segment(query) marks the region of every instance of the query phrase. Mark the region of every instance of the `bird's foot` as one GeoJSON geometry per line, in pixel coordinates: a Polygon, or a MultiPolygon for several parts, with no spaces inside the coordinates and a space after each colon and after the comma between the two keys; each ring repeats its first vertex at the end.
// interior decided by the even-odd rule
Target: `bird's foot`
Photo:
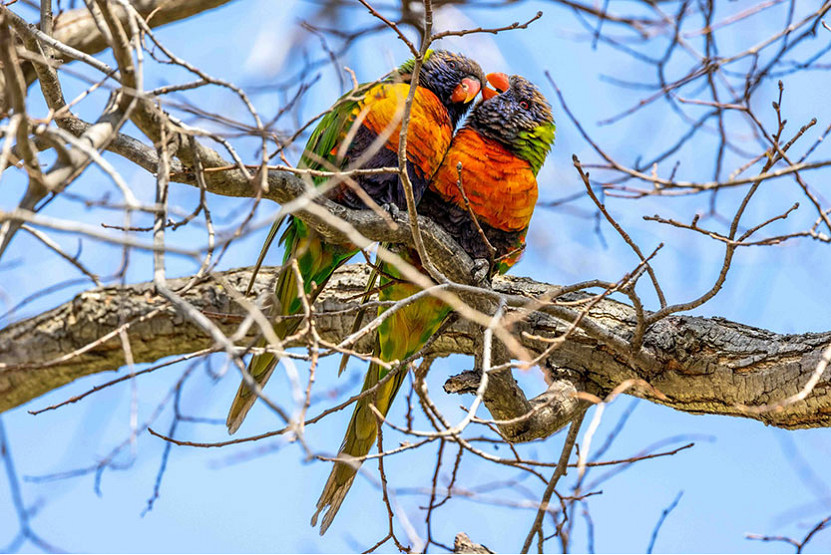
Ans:
{"type": "Polygon", "coordinates": [[[395,203],[385,203],[381,205],[381,209],[388,213],[393,219],[397,218],[401,211],[395,203]]]}
{"type": "Polygon", "coordinates": [[[490,274],[491,264],[489,260],[480,258],[474,260],[472,275],[474,282],[478,284],[486,285],[490,285],[490,274]]]}

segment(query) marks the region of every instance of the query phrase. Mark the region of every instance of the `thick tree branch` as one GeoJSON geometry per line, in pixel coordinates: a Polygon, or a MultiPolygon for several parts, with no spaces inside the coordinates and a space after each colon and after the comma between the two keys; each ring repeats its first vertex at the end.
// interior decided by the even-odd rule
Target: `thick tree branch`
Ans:
{"type": "MultiPolygon", "coordinates": [[[[643,349],[638,357],[625,357],[603,340],[608,337],[629,338],[635,329],[635,314],[631,306],[605,299],[588,312],[587,324],[551,353],[544,365],[549,368],[569,368],[568,374],[554,372],[555,382],[567,378],[586,391],[608,389],[628,379],[639,378],[654,386],[665,398],[641,389],[628,392],[685,412],[747,416],[783,428],[831,427],[831,389],[827,372],[805,399],[774,411],[755,413],[744,407],[775,403],[797,393],[814,373],[824,348],[831,340],[831,332],[783,335],[716,318],[670,316],[652,326],[645,335],[643,349]]],[[[0,330],[0,410],[8,410],[85,375],[118,368],[125,363],[116,330],[125,321],[136,364],[211,347],[212,340],[189,323],[155,293],[151,282],[127,286],[104,287],[86,292],[58,308],[0,330]],[[70,358],[66,355],[91,344],[91,348],[70,358]],[[108,334],[110,339],[95,343],[108,334]]],[[[325,341],[337,342],[350,332],[354,313],[345,310],[357,308],[369,269],[362,265],[351,265],[339,271],[318,301],[315,311],[317,330],[325,341]]],[[[513,326],[525,349],[540,353],[550,345],[539,337],[555,337],[570,324],[541,310],[529,314],[513,326]]],[[[182,295],[198,309],[209,315],[245,314],[225,288],[208,279],[182,295]]],[[[429,352],[440,356],[452,353],[473,354],[480,328],[462,321],[445,330],[429,352]]],[[[540,297],[552,290],[552,286],[525,278],[507,277],[495,280],[494,290],[512,299],[540,297]]],[[[568,390],[559,385],[562,395],[551,389],[543,396],[529,401],[534,406],[573,402],[568,390]]],[[[245,269],[222,273],[222,278],[239,292],[244,291],[250,272],[245,269]]],[[[218,326],[229,335],[235,331],[242,317],[214,317],[218,326]]],[[[505,379],[503,392],[491,391],[503,404],[519,390],[505,379]]],[[[263,269],[257,283],[258,292],[264,290],[276,269],[263,269]]],[[[189,278],[169,281],[172,291],[183,286],[189,278]]],[[[523,394],[515,414],[527,412],[523,394]]],[[[571,301],[580,300],[580,293],[564,297],[571,301]]],[[[499,387],[503,380],[492,380],[492,386],[499,387]]],[[[489,407],[498,419],[498,408],[489,407]]]]}
{"type": "Polygon", "coordinates": [[[461,532],[456,535],[454,543],[454,553],[465,554],[488,554],[495,553],[485,546],[473,542],[464,532],[461,532]]]}

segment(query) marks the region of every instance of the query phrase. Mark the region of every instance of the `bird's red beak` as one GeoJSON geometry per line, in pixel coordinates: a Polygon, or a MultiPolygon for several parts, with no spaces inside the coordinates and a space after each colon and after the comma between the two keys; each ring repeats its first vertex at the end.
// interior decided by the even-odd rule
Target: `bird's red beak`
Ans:
{"type": "Polygon", "coordinates": [[[486,76],[487,80],[494,88],[498,93],[502,93],[508,90],[510,87],[509,77],[504,73],[491,73],[486,76]]]}
{"type": "Polygon", "coordinates": [[[465,104],[470,102],[477,96],[481,89],[481,85],[479,81],[473,78],[467,77],[462,79],[461,83],[455,88],[451,96],[451,101],[455,103],[463,102],[465,104]]]}
{"type": "Polygon", "coordinates": [[[484,100],[488,100],[494,97],[499,95],[499,92],[490,88],[486,86],[482,88],[482,95],[484,100]]]}

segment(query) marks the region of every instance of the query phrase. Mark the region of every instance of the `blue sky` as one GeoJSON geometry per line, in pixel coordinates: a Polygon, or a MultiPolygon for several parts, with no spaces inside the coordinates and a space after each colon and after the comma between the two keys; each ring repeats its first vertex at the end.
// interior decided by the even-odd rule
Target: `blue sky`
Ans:
{"type": "MultiPolygon", "coordinates": [[[[386,533],[386,512],[373,482],[376,465],[364,465],[368,478],[358,480],[328,534],[321,539],[308,521],[330,468],[327,464],[306,462],[301,448],[281,440],[214,451],[173,447],[154,508],[142,516],[153,489],[165,444],[145,434],[116,458],[123,470],[104,470],[97,495],[94,474],[45,482],[36,478],[94,465],[129,435],[131,400],[138,402],[139,423],[148,419],[186,367],[178,364],[55,411],[31,417],[26,411],[50,405],[112,378],[113,373],[86,378],[2,415],[27,504],[39,507],[31,526],[50,543],[68,551],[110,552],[349,551],[367,548],[386,533]]],[[[589,498],[597,552],[644,552],[660,512],[683,490],[681,501],[665,522],[655,549],[668,552],[791,552],[787,545],[745,540],[745,533],[803,536],[810,526],[831,513],[831,487],[824,478],[831,444],[827,430],[783,431],[744,419],[690,415],[641,401],[605,458],[625,458],[666,439],[666,449],[694,441],[695,447],[670,457],[638,463],[600,487],[603,493],[589,498]]],[[[502,25],[545,12],[529,30],[448,40],[441,46],[470,54],[489,71],[517,72],[536,82],[552,102],[558,125],[557,143],[539,178],[541,203],[582,191],[582,185],[570,161],[573,153],[586,162],[598,160],[561,109],[542,72],[549,69],[573,111],[606,150],[625,163],[657,153],[685,130],[661,102],[613,126],[597,124],[635,103],[646,93],[616,86],[598,77],[639,78],[645,67],[601,44],[595,50],[572,13],[546,2],[528,2],[506,9],[448,9],[437,12],[436,28],[502,25]]],[[[315,5],[308,2],[240,1],[157,32],[172,51],[217,77],[245,86],[281,82],[294,74],[304,53],[286,46],[315,5]]],[[[828,330],[829,260],[819,244],[806,241],[740,251],[723,291],[692,314],[721,317],[787,334],[828,330]]],[[[511,272],[555,284],[597,278],[615,281],[635,266],[637,260],[608,225],[597,234],[588,198],[567,209],[537,209],[526,256],[511,272]]],[[[710,239],[641,219],[656,213],[684,221],[708,208],[709,196],[607,200],[610,210],[646,252],[666,243],[654,264],[670,302],[687,300],[708,289],[718,270],[723,250],[710,239]]],[[[434,536],[448,545],[459,530],[499,552],[517,551],[534,517],[533,510],[501,507],[458,496],[435,517],[434,536]]],[[[77,275],[21,232],[0,265],[2,311],[42,288],[77,275]]],[[[388,458],[387,470],[399,509],[422,535],[426,496],[409,493],[429,486],[437,445],[388,458]]],[[[222,420],[238,383],[235,373],[213,378],[225,365],[217,355],[198,365],[182,394],[181,408],[188,415],[222,420]]],[[[785,110],[793,130],[815,115],[822,129],[830,123],[825,92],[815,72],[785,77],[785,110]]],[[[388,33],[361,40],[342,60],[363,80],[373,79],[406,58],[406,49],[388,33]]],[[[801,196],[792,180],[768,182],[749,208],[745,222],[759,223],[788,207],[801,196]]],[[[714,139],[706,137],[678,154],[680,179],[711,180],[714,139]]],[[[436,361],[428,380],[434,399],[451,419],[461,418],[460,400],[440,393],[445,377],[471,365],[463,356],[436,361]]],[[[518,477],[515,473],[464,455],[458,486],[469,490],[518,477]]],[[[725,53],[777,28],[788,6],[781,4],[755,20],[753,29],[740,25],[722,39],[725,53]]],[[[54,217],[121,224],[121,214],[58,199],[43,212],[54,217]]],[[[308,440],[313,451],[334,453],[349,415],[344,411],[309,429],[308,440]]],[[[330,105],[342,92],[330,66],[324,68],[302,111],[307,118],[330,105]]],[[[244,120],[244,106],[215,87],[187,95],[194,104],[244,120]]],[[[221,261],[221,269],[253,264],[265,233],[263,229],[236,242],[221,261]]],[[[116,270],[121,250],[84,240],[82,260],[103,274],[116,270]]],[[[211,197],[211,207],[223,230],[230,230],[249,206],[245,200],[211,197]]],[[[18,530],[6,480],[0,477],[0,547],[12,539],[18,530]]],[[[143,201],[153,201],[153,177],[108,155],[143,201]]],[[[182,423],[176,436],[196,441],[218,441],[227,437],[223,425],[182,423]]],[[[482,493],[482,499],[537,500],[542,486],[527,479],[521,485],[482,493]]],[[[80,283],[28,304],[14,319],[37,314],[90,287],[80,283]]],[[[75,194],[98,198],[113,186],[93,168],[71,188],[75,194]]],[[[247,435],[274,429],[279,422],[269,410],[256,406],[240,433],[247,435]]],[[[520,447],[523,453],[555,462],[565,434],[561,433],[546,441],[520,447]]],[[[634,401],[622,396],[606,411],[596,438],[604,438],[634,401]]],[[[777,95],[775,80],[762,85],[754,100],[766,124],[776,122],[769,104],[777,95]]],[[[172,245],[205,245],[205,230],[194,224],[167,235],[172,245]]],[[[14,208],[26,183],[5,172],[0,209],[14,208]]],[[[127,281],[152,279],[152,260],[134,251],[127,281]]],[[[191,187],[172,186],[170,203],[187,213],[199,199],[191,187]]],[[[183,73],[157,67],[147,73],[147,88],[186,79],[183,73]]],[[[278,94],[253,94],[256,106],[267,118],[282,106],[278,94]]],[[[587,551],[587,522],[577,514],[572,550],[587,551]]],[[[191,261],[169,257],[168,275],[188,275],[198,269],[191,261]]],[[[814,220],[805,208],[777,228],[800,229],[814,220]]],[[[319,373],[320,392],[338,384],[332,361],[319,373]]],[[[743,191],[721,193],[718,207],[730,216],[743,191]]],[[[271,396],[289,400],[285,378],[277,375],[268,386],[271,396]]],[[[106,98],[98,95],[79,107],[81,117],[93,117],[106,98]]],[[[819,534],[806,551],[831,552],[831,533],[819,534]]],[[[532,394],[545,386],[533,370],[519,377],[532,394]]],[[[751,6],[750,2],[726,3],[717,20],[751,6]]],[[[353,361],[347,375],[356,391],[364,366],[353,361]]],[[[78,94],[86,85],[65,76],[66,96],[78,94]]],[[[831,175],[827,170],[810,174],[810,182],[821,189],[831,175]]],[[[166,431],[173,416],[169,405],[153,428],[166,431]]],[[[256,143],[249,139],[235,143],[253,161],[256,143]]],[[[359,27],[373,21],[357,9],[348,25],[359,27]]],[[[56,236],[70,252],[79,248],[77,236],[56,236]]],[[[649,309],[657,305],[645,283],[640,289],[649,309]]],[[[444,470],[449,473],[456,450],[448,445],[444,470]]],[[[274,207],[261,206],[256,221],[265,222],[274,207]]],[[[404,402],[397,402],[391,418],[403,419],[404,402]]],[[[319,43],[309,40],[310,54],[319,55],[319,43]]],[[[385,437],[390,446],[401,439],[390,431],[385,437]]],[[[797,13],[804,13],[810,3],[797,1],[797,13]]],[[[823,143],[817,155],[827,157],[829,146],[823,143]]],[[[736,157],[728,157],[727,173],[735,167],[736,157]]],[[[666,175],[676,158],[659,169],[666,175]]],[[[686,66],[667,68],[674,75],[686,66]]]]}

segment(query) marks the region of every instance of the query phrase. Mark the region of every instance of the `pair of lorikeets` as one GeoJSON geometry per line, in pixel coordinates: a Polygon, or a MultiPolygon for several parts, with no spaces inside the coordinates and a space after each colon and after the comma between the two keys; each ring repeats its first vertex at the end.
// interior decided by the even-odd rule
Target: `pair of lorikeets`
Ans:
{"type": "MultiPolygon", "coordinates": [[[[485,76],[477,62],[459,54],[434,49],[423,60],[407,127],[407,169],[418,210],[448,231],[473,259],[493,259],[492,270],[503,273],[519,259],[537,198],[536,177],[554,141],[555,129],[550,106],[536,87],[522,77],[495,73],[485,76]],[[463,127],[454,135],[454,130],[481,90],[483,99],[471,111],[463,127]],[[479,224],[473,219],[465,201],[465,196],[479,224]],[[482,239],[482,230],[491,247],[482,239]]],[[[377,83],[364,85],[340,99],[312,133],[298,167],[320,170],[397,167],[401,116],[415,66],[412,59],[377,83]]],[[[291,216],[281,239],[285,245],[284,266],[277,278],[271,313],[277,320],[273,327],[279,338],[292,334],[299,326],[299,318],[284,318],[302,312],[297,280],[291,268],[292,259],[297,262],[306,296],[313,302],[335,270],[359,251],[354,245],[326,242],[299,218],[291,216]]],[[[336,462],[317,505],[311,524],[328,507],[321,524],[321,535],[329,527],[355,477],[361,461],[377,440],[377,419],[369,404],[385,416],[406,374],[400,370],[373,393],[358,400],[336,462]]],[[[374,355],[383,362],[402,361],[419,351],[450,314],[451,308],[435,297],[425,296],[386,317],[378,330],[374,355]]],[[[333,186],[324,178],[315,179],[316,185],[327,185],[326,197],[353,209],[367,209],[361,195],[368,195],[375,203],[406,209],[406,197],[398,174],[358,174],[351,185],[342,182],[333,186]]],[[[417,293],[420,288],[400,278],[399,269],[385,263],[380,269],[380,301],[399,301],[417,293]]],[[[243,382],[226,419],[230,434],[236,431],[258,396],[243,382]]],[[[267,353],[254,356],[247,370],[258,385],[264,385],[278,363],[277,356],[267,353]]],[[[373,388],[391,371],[373,362],[366,375],[363,390],[373,388]]],[[[402,246],[398,253],[415,267],[420,267],[417,252],[402,246]]],[[[280,226],[278,221],[272,228],[259,262],[280,226]]]]}

